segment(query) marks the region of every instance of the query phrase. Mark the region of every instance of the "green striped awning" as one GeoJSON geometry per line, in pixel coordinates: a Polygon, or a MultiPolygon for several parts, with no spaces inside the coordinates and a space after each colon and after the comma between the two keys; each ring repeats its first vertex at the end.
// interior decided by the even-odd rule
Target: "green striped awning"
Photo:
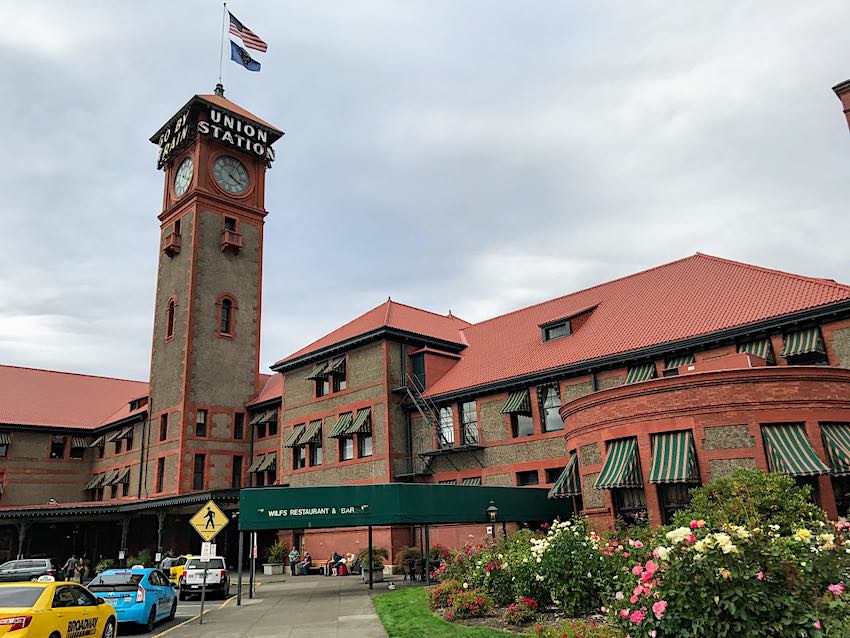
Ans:
{"type": "Polygon", "coordinates": [[[124,484],[129,483],[130,467],[126,467],[121,470],[113,481],[113,484],[124,484]]]}
{"type": "Polygon", "coordinates": [[[87,448],[88,446],[87,440],[83,437],[73,436],[71,446],[73,448],[87,448]]]}
{"type": "Polygon", "coordinates": [[[347,429],[352,425],[352,413],[348,412],[340,415],[335,425],[328,436],[332,438],[339,438],[347,435],[347,429]]]}
{"type": "Polygon", "coordinates": [[[813,449],[802,424],[777,424],[762,426],[762,433],[768,458],[768,463],[770,471],[786,474],[792,476],[810,476],[828,473],[829,469],[818,457],[813,449]]]}
{"type": "Polygon", "coordinates": [[[321,442],[321,432],[322,420],[318,419],[310,422],[309,426],[305,428],[304,432],[301,435],[298,440],[297,445],[304,445],[310,443],[321,442]]]}
{"type": "Polygon", "coordinates": [[[285,443],[285,447],[290,448],[297,447],[299,439],[305,428],[305,424],[301,424],[294,427],[286,439],[285,443]]]}
{"type": "Polygon", "coordinates": [[[345,370],[345,356],[342,356],[332,361],[326,372],[328,374],[344,374],[345,370]]]}
{"type": "Polygon", "coordinates": [[[265,456],[255,471],[259,472],[276,469],[276,459],[277,453],[273,452],[266,455],[265,456]]]}
{"type": "Polygon", "coordinates": [[[88,483],[86,484],[84,489],[94,489],[100,481],[103,476],[99,474],[92,477],[88,483]]]}
{"type": "Polygon", "coordinates": [[[636,488],[642,486],[642,480],[637,452],[637,439],[633,437],[609,441],[608,453],[602,471],[597,479],[594,488],[599,489],[626,488],[636,488]]]}
{"type": "Polygon", "coordinates": [[[251,473],[258,471],[258,468],[261,466],[265,459],[265,455],[261,455],[254,459],[246,472],[251,473]]]}
{"type": "Polygon", "coordinates": [[[688,354],[686,355],[682,355],[675,357],[670,358],[665,361],[665,369],[669,370],[678,368],[685,365],[689,365],[695,363],[695,358],[693,354],[688,354]]]}
{"type": "Polygon", "coordinates": [[[327,361],[319,363],[315,366],[310,374],[307,378],[309,380],[318,379],[322,378],[326,375],[328,366],[328,362],[327,361]]]}
{"type": "Polygon", "coordinates": [[[357,433],[365,433],[371,431],[371,408],[364,408],[359,410],[350,427],[346,430],[346,434],[349,435],[357,433]]]}
{"type": "Polygon", "coordinates": [[[581,495],[579,470],[577,454],[573,452],[567,465],[551,489],[548,494],[548,498],[563,498],[581,495]]]}
{"type": "Polygon", "coordinates": [[[531,406],[529,394],[527,389],[511,392],[501,411],[502,414],[531,414],[531,406]]]}
{"type": "Polygon", "coordinates": [[[629,384],[646,381],[656,377],[656,369],[653,362],[629,367],[626,379],[624,384],[629,384]]]}
{"type": "Polygon", "coordinates": [[[765,337],[754,341],[738,344],[737,348],[737,352],[751,354],[766,360],[770,364],[776,363],[770,338],[765,337]]]}
{"type": "Polygon", "coordinates": [[[439,486],[440,485],[456,485],[458,480],[454,479],[446,479],[448,480],[442,480],[438,481],[439,486]]]}
{"type": "Polygon", "coordinates": [[[785,335],[782,357],[786,358],[804,354],[815,353],[826,354],[825,349],[819,328],[815,327],[785,335]]]}
{"type": "Polygon", "coordinates": [[[652,457],[649,478],[649,483],[699,483],[699,476],[697,468],[695,447],[692,432],[688,430],[658,434],[652,435],[652,457]]]}
{"type": "Polygon", "coordinates": [[[10,434],[7,432],[0,432],[0,445],[10,445],[10,434]]]}
{"type": "Polygon", "coordinates": [[[482,486],[482,477],[467,477],[462,479],[462,485],[467,486],[482,486]]]}
{"type": "Polygon", "coordinates": [[[832,475],[837,476],[845,476],[850,475],[850,424],[822,424],[821,429],[822,437],[832,475]]]}

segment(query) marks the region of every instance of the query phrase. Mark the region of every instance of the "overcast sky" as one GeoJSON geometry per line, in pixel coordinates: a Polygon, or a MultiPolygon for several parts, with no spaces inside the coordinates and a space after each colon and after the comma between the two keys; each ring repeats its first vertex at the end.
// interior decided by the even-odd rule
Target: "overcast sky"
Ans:
{"type": "MultiPolygon", "coordinates": [[[[226,96],[286,131],[267,181],[262,368],[392,296],[399,301],[475,321],[699,251],[799,273],[849,282],[850,134],[831,86],[850,77],[850,4],[845,0],[700,3],[428,0],[335,2],[234,0],[228,7],[270,45],[258,74],[225,60],[226,96]]],[[[155,169],[156,149],[147,139],[195,93],[212,92],[218,73],[221,4],[211,1],[30,1],[6,4],[0,53],[0,363],[148,379],[163,175],[155,169]]]]}

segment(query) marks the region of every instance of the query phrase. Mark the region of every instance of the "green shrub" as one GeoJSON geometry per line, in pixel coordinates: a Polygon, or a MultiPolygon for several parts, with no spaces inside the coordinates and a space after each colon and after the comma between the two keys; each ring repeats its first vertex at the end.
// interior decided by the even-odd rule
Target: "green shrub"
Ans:
{"type": "Polygon", "coordinates": [[[535,638],[621,638],[625,635],[620,630],[592,620],[586,622],[581,620],[562,621],[560,624],[554,627],[537,624],[532,628],[531,635],[535,638]]]}
{"type": "Polygon", "coordinates": [[[789,534],[799,527],[811,526],[827,520],[826,514],[810,500],[811,493],[808,486],[798,487],[792,478],[781,474],[763,472],[759,470],[738,468],[731,475],[715,478],[707,484],[691,491],[691,502],[687,511],[676,513],[675,526],[685,526],[692,520],[705,520],[709,526],[721,526],[725,524],[739,525],[750,528],[778,524],[781,532],[789,534]]]}
{"type": "Polygon", "coordinates": [[[429,593],[429,605],[433,610],[450,607],[451,600],[455,594],[463,590],[462,584],[458,581],[454,580],[447,580],[438,584],[431,589],[429,593]]]}
{"type": "Polygon", "coordinates": [[[510,624],[518,625],[527,623],[534,619],[537,611],[537,603],[533,599],[525,597],[518,597],[516,601],[507,606],[503,614],[504,620],[510,624]]]}
{"type": "Polygon", "coordinates": [[[287,561],[288,553],[287,548],[285,544],[278,542],[269,547],[266,553],[268,564],[283,564],[287,561]]]}
{"type": "Polygon", "coordinates": [[[150,551],[147,549],[142,549],[136,554],[128,556],[126,560],[126,565],[130,567],[137,565],[141,565],[146,567],[152,565],[152,557],[150,551]]]}
{"type": "Polygon", "coordinates": [[[389,551],[384,547],[373,548],[371,558],[370,558],[368,549],[364,549],[359,552],[357,556],[360,561],[364,571],[369,569],[371,564],[372,571],[383,569],[385,560],[389,559],[389,551]]]}
{"type": "Polygon", "coordinates": [[[100,573],[108,569],[111,569],[115,564],[115,559],[103,559],[99,561],[95,567],[95,573],[100,573]]]}
{"type": "Polygon", "coordinates": [[[404,566],[405,561],[412,560],[421,559],[422,555],[421,550],[416,547],[405,546],[399,549],[394,556],[394,565],[400,568],[404,566]]]}
{"type": "Polygon", "coordinates": [[[472,589],[462,590],[455,593],[451,598],[450,610],[445,614],[448,620],[475,618],[484,616],[493,604],[492,601],[486,593],[479,590],[472,589]]]}

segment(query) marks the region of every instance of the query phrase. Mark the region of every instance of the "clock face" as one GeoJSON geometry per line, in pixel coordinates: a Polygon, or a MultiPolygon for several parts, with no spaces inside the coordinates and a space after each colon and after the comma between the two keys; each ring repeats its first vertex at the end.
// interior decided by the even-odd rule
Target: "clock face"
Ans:
{"type": "Polygon", "coordinates": [[[248,172],[242,163],[233,157],[227,156],[221,156],[213,163],[213,172],[215,180],[222,189],[229,193],[238,194],[245,192],[248,188],[249,180],[248,172]]]}
{"type": "Polygon", "coordinates": [[[193,163],[192,159],[187,157],[180,165],[176,173],[174,183],[174,189],[175,193],[178,197],[183,195],[188,189],[193,173],[193,163]]]}

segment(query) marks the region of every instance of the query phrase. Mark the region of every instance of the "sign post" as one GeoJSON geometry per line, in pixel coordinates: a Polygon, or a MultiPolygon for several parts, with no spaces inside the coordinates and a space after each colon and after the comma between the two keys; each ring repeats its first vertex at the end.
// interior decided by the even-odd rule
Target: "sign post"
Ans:
{"type": "Polygon", "coordinates": [[[203,539],[201,554],[201,561],[204,565],[201,598],[201,605],[199,617],[199,624],[203,624],[206,585],[210,558],[216,554],[216,546],[211,542],[217,535],[229,522],[228,518],[217,505],[211,500],[202,506],[190,520],[191,525],[203,539]]]}

